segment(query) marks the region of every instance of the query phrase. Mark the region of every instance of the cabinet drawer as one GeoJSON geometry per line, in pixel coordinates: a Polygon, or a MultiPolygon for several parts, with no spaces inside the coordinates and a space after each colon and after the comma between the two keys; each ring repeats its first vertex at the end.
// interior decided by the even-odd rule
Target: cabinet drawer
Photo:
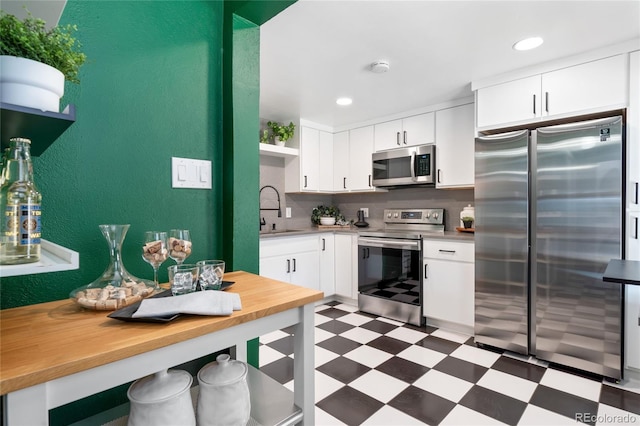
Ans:
{"type": "Polygon", "coordinates": [[[466,262],[474,262],[474,243],[470,242],[460,242],[424,239],[423,242],[423,250],[425,258],[430,258],[466,262]]]}
{"type": "Polygon", "coordinates": [[[318,250],[318,238],[315,234],[314,236],[290,237],[278,237],[260,241],[260,256],[261,258],[273,256],[286,255],[318,250]]]}

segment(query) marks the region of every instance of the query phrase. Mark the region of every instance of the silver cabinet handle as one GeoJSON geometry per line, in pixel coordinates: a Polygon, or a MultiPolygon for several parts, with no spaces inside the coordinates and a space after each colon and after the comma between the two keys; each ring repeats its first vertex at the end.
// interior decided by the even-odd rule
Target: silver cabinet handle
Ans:
{"type": "Polygon", "coordinates": [[[403,142],[406,146],[407,142],[407,131],[403,131],[403,142]]]}
{"type": "Polygon", "coordinates": [[[296,272],[296,260],[297,259],[293,258],[293,268],[292,272],[296,272]]]}
{"type": "Polygon", "coordinates": [[[400,132],[397,132],[397,145],[400,146],[400,132]]]}
{"type": "Polygon", "coordinates": [[[450,253],[452,254],[456,252],[455,250],[449,250],[439,249],[439,252],[446,253],[450,253]]]}
{"type": "Polygon", "coordinates": [[[372,177],[371,174],[369,174],[368,179],[369,188],[370,187],[372,187],[372,180],[371,182],[372,177]]]}
{"type": "Polygon", "coordinates": [[[428,277],[428,272],[427,274],[428,269],[426,268],[428,268],[428,264],[425,264],[424,267],[424,278],[427,279],[428,277]]]}
{"type": "Polygon", "coordinates": [[[325,238],[322,238],[322,251],[326,251],[326,242],[325,238]]]}
{"type": "Polygon", "coordinates": [[[346,189],[346,177],[343,177],[343,189],[346,189]]]}
{"type": "Polygon", "coordinates": [[[440,177],[441,171],[441,169],[438,169],[437,172],[437,183],[441,183],[440,177]]]}
{"type": "Polygon", "coordinates": [[[639,223],[639,219],[638,217],[634,217],[635,226],[634,224],[635,235],[631,238],[635,239],[638,239],[639,237],[638,233],[639,223]]]}
{"type": "Polygon", "coordinates": [[[533,94],[533,113],[535,117],[536,114],[536,96],[537,95],[533,94]]]}
{"type": "Polygon", "coordinates": [[[307,175],[304,175],[304,188],[307,188],[307,175]]]}
{"type": "Polygon", "coordinates": [[[287,271],[285,272],[289,273],[291,272],[290,269],[290,260],[288,259],[286,260],[287,264],[287,271]]]}
{"type": "Polygon", "coordinates": [[[639,204],[639,182],[635,182],[635,200],[633,204],[639,204]]]}

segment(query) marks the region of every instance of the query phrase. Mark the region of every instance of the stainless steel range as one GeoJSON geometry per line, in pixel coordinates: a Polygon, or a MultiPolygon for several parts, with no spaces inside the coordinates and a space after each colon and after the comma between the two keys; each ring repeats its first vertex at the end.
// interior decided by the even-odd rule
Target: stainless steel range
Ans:
{"type": "Polygon", "coordinates": [[[444,209],[389,209],[384,211],[384,229],[360,231],[358,241],[358,302],[359,310],[416,325],[424,325],[425,321],[422,312],[422,284],[423,280],[422,263],[422,237],[429,234],[444,233],[444,209]]]}

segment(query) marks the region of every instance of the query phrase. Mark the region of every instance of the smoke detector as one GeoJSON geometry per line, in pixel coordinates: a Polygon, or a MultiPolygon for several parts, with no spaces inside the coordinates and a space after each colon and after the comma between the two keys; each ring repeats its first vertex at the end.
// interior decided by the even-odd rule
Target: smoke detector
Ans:
{"type": "Polygon", "coordinates": [[[374,73],[384,73],[388,71],[390,67],[388,61],[383,60],[379,60],[374,62],[370,65],[370,70],[374,73]]]}

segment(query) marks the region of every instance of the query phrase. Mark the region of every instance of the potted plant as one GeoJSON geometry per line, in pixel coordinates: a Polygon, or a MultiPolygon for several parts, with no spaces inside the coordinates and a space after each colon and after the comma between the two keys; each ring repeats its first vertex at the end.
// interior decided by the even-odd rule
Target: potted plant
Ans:
{"type": "Polygon", "coordinates": [[[284,146],[286,141],[292,138],[294,134],[295,126],[291,121],[289,125],[285,125],[278,122],[269,121],[267,124],[271,130],[274,138],[275,144],[279,146],[284,146]]]}
{"type": "Polygon", "coordinates": [[[333,206],[329,206],[319,205],[312,210],[311,220],[313,224],[320,225],[331,225],[337,222],[345,222],[345,217],[340,212],[339,208],[333,206]]]}
{"type": "Polygon", "coordinates": [[[85,54],[80,51],[80,44],[72,35],[77,29],[76,25],[57,26],[47,30],[43,19],[35,18],[29,13],[24,20],[0,10],[0,67],[2,71],[0,78],[0,89],[2,102],[50,111],[59,112],[59,101],[64,93],[64,80],[79,84],[78,72],[80,67],[86,60],[85,54]]]}
{"type": "Polygon", "coordinates": [[[462,221],[465,229],[469,229],[472,228],[472,225],[474,221],[474,218],[472,217],[466,216],[461,218],[462,221]]]}

